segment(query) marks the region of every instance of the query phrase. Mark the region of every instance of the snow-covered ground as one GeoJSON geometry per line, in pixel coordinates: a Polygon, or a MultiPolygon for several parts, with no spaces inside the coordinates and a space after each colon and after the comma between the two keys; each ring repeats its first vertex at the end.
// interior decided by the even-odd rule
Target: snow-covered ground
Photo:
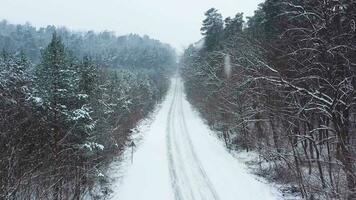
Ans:
{"type": "Polygon", "coordinates": [[[114,193],[111,199],[118,200],[211,200],[263,200],[282,199],[280,194],[277,189],[265,183],[258,181],[255,176],[249,173],[245,165],[228,153],[218,140],[214,137],[209,129],[187,101],[184,95],[182,81],[178,78],[174,78],[168,95],[147,130],[143,133],[144,137],[134,154],[134,161],[131,166],[130,159],[126,159],[126,163],[122,180],[117,182],[113,187],[114,193]]]}

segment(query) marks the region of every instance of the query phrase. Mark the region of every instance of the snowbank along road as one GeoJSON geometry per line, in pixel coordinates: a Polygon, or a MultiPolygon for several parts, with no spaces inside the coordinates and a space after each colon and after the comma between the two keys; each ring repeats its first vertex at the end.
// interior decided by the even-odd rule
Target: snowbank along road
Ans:
{"type": "Polygon", "coordinates": [[[279,199],[279,193],[272,187],[255,179],[255,177],[247,172],[245,166],[228,153],[218,140],[212,135],[209,129],[187,101],[184,95],[182,81],[178,78],[174,78],[169,92],[160,110],[157,114],[148,132],[144,134],[145,138],[142,144],[134,155],[134,164],[130,166],[114,194],[112,199],[125,200],[266,200],[279,199]]]}

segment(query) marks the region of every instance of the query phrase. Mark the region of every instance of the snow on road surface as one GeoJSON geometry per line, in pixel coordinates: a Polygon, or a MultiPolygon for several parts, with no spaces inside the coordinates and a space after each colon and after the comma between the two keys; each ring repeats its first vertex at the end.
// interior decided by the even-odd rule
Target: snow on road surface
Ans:
{"type": "Polygon", "coordinates": [[[150,129],[144,135],[144,140],[134,155],[134,163],[128,168],[126,173],[114,192],[113,199],[122,200],[269,200],[280,199],[279,194],[276,189],[255,179],[255,176],[248,173],[246,166],[230,155],[217,139],[209,133],[212,133],[207,126],[192,108],[185,98],[184,94],[182,81],[178,78],[174,78],[170,89],[168,95],[161,108],[151,125],[150,129]]]}

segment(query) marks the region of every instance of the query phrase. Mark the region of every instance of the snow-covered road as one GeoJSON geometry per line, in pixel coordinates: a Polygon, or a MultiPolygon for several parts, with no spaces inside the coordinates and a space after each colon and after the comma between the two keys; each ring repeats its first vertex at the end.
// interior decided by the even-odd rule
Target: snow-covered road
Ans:
{"type": "Polygon", "coordinates": [[[127,170],[122,181],[115,192],[112,199],[123,200],[265,200],[280,199],[277,191],[272,187],[264,183],[257,181],[253,175],[249,174],[244,164],[240,163],[237,159],[230,155],[216,138],[212,135],[209,129],[187,101],[184,95],[182,81],[178,78],[174,78],[169,93],[160,110],[157,114],[149,130],[144,135],[144,140],[134,155],[134,162],[127,170]]]}

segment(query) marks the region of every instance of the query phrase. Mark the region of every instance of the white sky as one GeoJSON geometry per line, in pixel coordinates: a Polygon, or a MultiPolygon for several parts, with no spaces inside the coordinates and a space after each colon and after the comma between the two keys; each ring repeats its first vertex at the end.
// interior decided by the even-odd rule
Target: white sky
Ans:
{"type": "Polygon", "coordinates": [[[142,35],[146,34],[153,38],[161,40],[163,42],[168,43],[179,50],[186,47],[191,43],[198,41],[201,37],[200,30],[205,11],[212,7],[216,8],[221,12],[224,17],[233,16],[238,12],[244,12],[246,16],[251,16],[259,3],[264,0],[0,0],[0,19],[6,19],[12,23],[22,23],[29,22],[35,26],[45,26],[50,25],[65,26],[72,30],[84,31],[89,30],[102,31],[106,30],[113,31],[120,35],[131,33],[136,33],[142,35]]]}

